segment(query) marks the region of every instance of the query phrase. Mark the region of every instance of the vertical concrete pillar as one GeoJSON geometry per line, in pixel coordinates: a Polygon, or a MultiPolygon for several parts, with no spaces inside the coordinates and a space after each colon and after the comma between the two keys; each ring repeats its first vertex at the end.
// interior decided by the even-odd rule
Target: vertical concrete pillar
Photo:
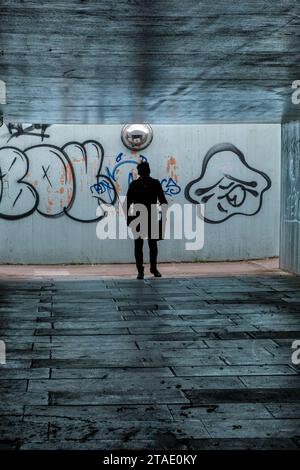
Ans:
{"type": "Polygon", "coordinates": [[[282,124],[282,137],[281,141],[282,149],[282,155],[281,195],[281,228],[280,251],[280,267],[296,274],[300,274],[300,121],[293,121],[282,124]]]}

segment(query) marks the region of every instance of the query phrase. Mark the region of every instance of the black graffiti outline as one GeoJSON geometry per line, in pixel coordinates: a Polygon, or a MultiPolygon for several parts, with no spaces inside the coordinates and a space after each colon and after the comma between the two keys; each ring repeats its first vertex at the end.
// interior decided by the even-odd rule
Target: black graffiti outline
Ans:
{"type": "MultiPolygon", "coordinates": [[[[27,181],[25,179],[28,173],[29,169],[29,160],[25,152],[15,147],[11,146],[4,146],[0,150],[11,150],[14,152],[21,153],[24,158],[26,166],[25,173],[21,178],[17,180],[17,184],[22,183],[20,184],[25,184],[32,193],[35,198],[35,202],[32,208],[28,211],[22,214],[16,215],[10,215],[4,214],[0,212],[0,219],[11,220],[13,221],[28,217],[34,213],[37,209],[40,200],[39,195],[33,185],[27,181]]],[[[2,200],[3,194],[3,186],[2,182],[5,175],[2,175],[2,169],[1,172],[1,182],[0,201],[0,205],[2,200]]],[[[15,159],[10,167],[12,167],[16,160],[15,159]]],[[[16,198],[13,205],[17,202],[16,198]]]]}
{"type": "MultiPolygon", "coordinates": [[[[270,177],[265,173],[260,170],[256,169],[248,164],[244,155],[234,144],[230,143],[219,143],[211,147],[206,154],[203,160],[201,173],[199,177],[193,180],[188,183],[185,189],[185,198],[190,202],[194,204],[198,204],[198,202],[190,196],[190,190],[193,185],[198,182],[202,179],[206,171],[209,162],[212,157],[216,154],[225,151],[230,151],[237,155],[242,164],[248,169],[257,173],[265,179],[267,184],[265,188],[261,192],[259,196],[259,203],[258,208],[254,213],[249,214],[242,212],[237,212],[230,214],[226,217],[220,220],[212,220],[205,217],[201,217],[205,223],[218,224],[224,222],[232,217],[237,215],[252,216],[256,215],[261,209],[263,202],[263,195],[272,185],[270,177]]],[[[212,189],[216,186],[221,182],[223,178],[221,178],[217,183],[206,189],[206,191],[212,189]]]]}
{"type": "MultiPolygon", "coordinates": [[[[109,204],[114,205],[118,197],[116,189],[112,181],[106,176],[100,173],[101,172],[104,159],[104,149],[101,143],[94,140],[88,140],[81,143],[75,141],[71,141],[67,143],[62,147],[62,152],[67,153],[63,150],[69,145],[74,145],[78,146],[82,148],[84,152],[84,158],[86,170],[87,170],[87,161],[88,159],[85,147],[85,145],[90,144],[94,145],[99,156],[98,150],[98,146],[100,147],[101,151],[100,161],[97,172],[96,177],[97,185],[99,182],[100,177],[104,178],[109,180],[113,187],[115,195],[112,202],[109,204]]],[[[68,212],[72,206],[63,211],[69,218],[77,222],[85,223],[89,223],[98,222],[108,215],[105,213],[95,218],[91,219],[85,219],[83,220],[73,216],[68,212]]],[[[98,200],[98,206],[101,206],[101,203],[107,204],[105,200],[99,197],[92,196],[98,200]]],[[[74,200],[76,195],[76,179],[74,175],[74,194],[75,192],[74,200]]],[[[74,172],[72,161],[70,159],[71,166],[74,172]]]]}
{"type": "Polygon", "coordinates": [[[32,124],[28,127],[24,128],[22,123],[7,123],[7,128],[10,134],[10,138],[6,141],[8,142],[13,138],[17,138],[23,135],[26,135],[36,137],[40,137],[42,142],[43,142],[44,138],[49,138],[50,136],[51,135],[45,133],[46,131],[50,126],[49,124],[32,124]],[[35,130],[40,130],[40,132],[32,132],[35,130]]]}
{"type": "Polygon", "coordinates": [[[8,130],[11,135],[8,140],[7,142],[8,142],[13,138],[17,138],[21,136],[26,135],[36,137],[40,137],[42,142],[45,138],[50,138],[50,134],[45,134],[46,130],[51,126],[47,124],[32,124],[28,127],[24,128],[22,123],[8,123],[7,126],[8,130]],[[39,130],[39,132],[32,132],[35,130],[39,130]]]}
{"type": "MultiPolygon", "coordinates": [[[[64,148],[74,144],[80,147],[84,152],[85,166],[87,170],[87,162],[88,158],[85,146],[87,144],[92,144],[98,153],[99,159],[99,163],[96,176],[97,183],[99,183],[100,179],[108,181],[113,188],[114,196],[109,204],[113,205],[116,203],[118,196],[115,186],[111,179],[106,175],[101,173],[104,157],[104,150],[102,145],[98,142],[94,140],[87,140],[81,143],[73,141],[67,142],[64,146],[60,147],[49,144],[39,144],[27,147],[25,150],[21,150],[16,147],[10,146],[1,147],[0,150],[11,150],[21,154],[24,159],[26,166],[26,171],[22,177],[15,182],[25,184],[31,191],[35,199],[35,203],[31,209],[23,214],[17,215],[8,215],[0,213],[0,219],[13,220],[17,220],[31,215],[36,211],[41,215],[48,218],[58,218],[64,215],[75,221],[83,223],[89,223],[101,221],[106,215],[105,211],[102,215],[92,219],[81,219],[73,216],[69,213],[74,203],[76,196],[76,179],[73,164],[70,158],[64,148]],[[49,150],[55,154],[60,160],[64,168],[64,177],[66,182],[67,176],[67,170],[66,161],[71,173],[72,185],[72,196],[67,206],[64,206],[61,211],[56,214],[49,214],[44,212],[38,208],[40,201],[40,197],[36,188],[26,179],[30,165],[29,159],[26,152],[36,148],[49,150]],[[64,156],[65,162],[61,157],[60,152],[64,156]],[[101,154],[99,154],[99,146],[101,150],[101,154]]],[[[0,181],[0,204],[3,196],[3,186],[2,181],[5,176],[1,172],[0,181]]],[[[100,197],[92,196],[98,200],[98,205],[107,204],[106,200],[100,197]]],[[[44,174],[43,179],[49,170],[49,165],[46,171],[43,167],[44,174]]],[[[19,193],[14,203],[13,207],[23,192],[19,193]]],[[[10,168],[15,164],[16,158],[10,166],[10,168]]],[[[0,172],[2,171],[0,165],[0,172]]],[[[49,181],[50,186],[52,186],[49,181]]]]}

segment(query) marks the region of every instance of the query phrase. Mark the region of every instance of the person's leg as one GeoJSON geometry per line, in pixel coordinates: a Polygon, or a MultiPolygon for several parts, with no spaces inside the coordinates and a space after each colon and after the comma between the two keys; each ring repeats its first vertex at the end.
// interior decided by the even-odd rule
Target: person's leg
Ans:
{"type": "Polygon", "coordinates": [[[135,254],[136,266],[139,273],[139,274],[143,274],[144,270],[143,263],[143,240],[142,238],[138,238],[134,240],[135,246],[135,254]]]}
{"type": "Polygon", "coordinates": [[[157,240],[154,240],[148,239],[148,242],[150,254],[150,272],[154,274],[157,277],[161,277],[161,276],[157,269],[157,257],[158,253],[157,240]]]}

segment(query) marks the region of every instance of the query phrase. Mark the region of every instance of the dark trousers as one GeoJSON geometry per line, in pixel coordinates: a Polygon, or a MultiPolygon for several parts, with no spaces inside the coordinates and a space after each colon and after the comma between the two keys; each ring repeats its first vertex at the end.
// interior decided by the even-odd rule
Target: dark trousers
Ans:
{"type": "MultiPolygon", "coordinates": [[[[141,271],[143,267],[143,245],[144,239],[140,238],[138,238],[134,240],[135,244],[135,254],[136,264],[138,271],[141,271]]],[[[157,257],[158,251],[157,244],[157,240],[152,240],[148,238],[148,243],[150,255],[150,268],[151,270],[155,270],[157,266],[157,257]]]]}

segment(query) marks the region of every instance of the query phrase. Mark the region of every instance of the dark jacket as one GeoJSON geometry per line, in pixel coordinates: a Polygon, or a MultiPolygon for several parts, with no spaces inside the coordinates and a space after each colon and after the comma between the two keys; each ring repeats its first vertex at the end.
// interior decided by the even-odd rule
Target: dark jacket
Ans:
{"type": "MultiPolygon", "coordinates": [[[[168,204],[164,194],[160,181],[149,176],[145,177],[140,177],[136,180],[133,180],[129,186],[127,194],[127,207],[126,205],[127,213],[127,222],[128,226],[138,215],[132,217],[129,212],[132,204],[142,204],[147,207],[148,213],[148,238],[152,238],[150,232],[150,224],[159,224],[158,216],[157,211],[155,216],[155,211],[151,213],[151,205],[153,206],[157,204],[157,201],[161,205],[168,204]]],[[[164,218],[165,211],[162,211],[163,216],[164,218]]],[[[157,238],[162,238],[161,235],[157,238]]]]}

